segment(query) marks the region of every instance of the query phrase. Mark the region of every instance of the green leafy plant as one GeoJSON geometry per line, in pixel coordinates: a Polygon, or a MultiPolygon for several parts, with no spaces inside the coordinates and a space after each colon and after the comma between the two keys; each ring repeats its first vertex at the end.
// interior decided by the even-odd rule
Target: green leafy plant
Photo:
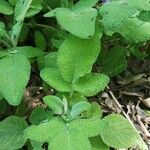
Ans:
{"type": "Polygon", "coordinates": [[[46,0],[0,0],[0,13],[3,16],[0,22],[0,107],[5,106],[0,111],[0,115],[6,112],[8,104],[13,106],[14,112],[6,115],[4,120],[0,122],[0,150],[13,150],[20,149],[25,145],[27,149],[40,150],[47,148],[51,150],[110,150],[110,148],[129,148],[134,146],[138,146],[143,150],[147,149],[136,130],[129,121],[119,114],[111,114],[104,117],[100,105],[95,102],[88,102],[89,99],[104,91],[110,80],[109,78],[117,75],[125,70],[127,66],[127,57],[133,55],[140,59],[148,58],[150,54],[147,49],[143,52],[139,51],[141,44],[145,44],[150,38],[150,19],[149,14],[150,8],[150,4],[149,0],[142,1],[138,0],[111,0],[106,3],[98,2],[98,0],[54,0],[50,1],[46,0]],[[35,72],[37,73],[40,80],[40,86],[42,86],[43,94],[40,98],[41,105],[28,112],[27,101],[24,93],[29,94],[25,88],[30,85],[35,72]],[[111,45],[105,45],[105,42],[110,42],[113,38],[111,45]],[[16,117],[11,115],[15,113],[16,117]],[[42,19],[39,22],[38,18],[42,19]]]}

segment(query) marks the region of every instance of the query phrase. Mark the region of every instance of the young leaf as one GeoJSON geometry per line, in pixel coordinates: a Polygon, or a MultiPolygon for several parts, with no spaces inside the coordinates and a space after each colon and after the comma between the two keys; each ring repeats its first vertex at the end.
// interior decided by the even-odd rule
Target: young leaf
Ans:
{"type": "Polygon", "coordinates": [[[85,101],[86,102],[82,101],[84,102],[79,102],[72,107],[70,114],[72,118],[74,118],[78,116],[83,112],[89,110],[91,106],[90,103],[85,101]]]}
{"type": "Polygon", "coordinates": [[[102,128],[100,135],[105,144],[111,147],[116,148],[128,148],[133,146],[137,144],[138,144],[139,136],[135,130],[131,125],[125,118],[120,115],[117,115],[113,114],[108,116],[103,119],[101,124],[102,128]]]}
{"type": "Polygon", "coordinates": [[[100,136],[95,136],[97,137],[93,137],[89,138],[90,141],[92,146],[92,150],[110,150],[110,149],[102,140],[100,136]]]}
{"type": "Polygon", "coordinates": [[[30,63],[26,57],[22,55],[18,54],[14,54],[0,59],[0,91],[5,98],[9,103],[9,104],[14,105],[18,105],[20,102],[24,92],[24,90],[28,82],[30,75],[30,69],[31,71],[30,63]]]}
{"type": "Polygon", "coordinates": [[[63,28],[72,34],[81,38],[86,39],[94,35],[95,31],[95,25],[96,17],[98,14],[96,9],[92,8],[81,9],[80,11],[71,11],[70,9],[66,8],[58,8],[54,10],[53,10],[44,16],[47,17],[51,17],[55,15],[58,22],[63,28]]]}
{"type": "Polygon", "coordinates": [[[35,41],[36,47],[37,47],[42,50],[44,51],[47,47],[47,43],[45,38],[43,34],[41,32],[37,31],[36,30],[34,37],[35,37],[35,41]]]}
{"type": "Polygon", "coordinates": [[[47,111],[43,109],[45,108],[39,107],[38,107],[34,109],[31,114],[29,118],[30,122],[31,123],[35,125],[37,125],[48,120],[52,119],[53,117],[53,115],[51,111],[47,111]]]}
{"type": "Polygon", "coordinates": [[[73,87],[74,91],[77,91],[85,96],[93,96],[97,94],[99,92],[104,90],[106,86],[109,82],[109,77],[103,74],[93,73],[89,74],[88,74],[80,78],[74,83],[73,87]]]}
{"type": "Polygon", "coordinates": [[[4,120],[5,121],[0,122],[0,149],[2,148],[4,150],[9,150],[7,149],[15,150],[22,147],[25,143],[26,142],[26,138],[23,137],[23,132],[24,130],[27,126],[27,124],[24,119],[18,117],[12,116],[9,117],[4,120]]]}
{"type": "Polygon", "coordinates": [[[49,106],[51,108],[53,113],[56,114],[62,114],[63,112],[63,108],[64,110],[63,106],[64,108],[63,103],[60,98],[59,98],[55,96],[45,96],[43,99],[45,104],[49,106]]]}
{"type": "Polygon", "coordinates": [[[24,56],[29,58],[41,56],[43,53],[39,48],[37,48],[30,46],[25,46],[21,47],[17,47],[8,49],[8,51],[13,52],[13,51],[18,53],[19,54],[24,55],[24,56]]]}
{"type": "Polygon", "coordinates": [[[100,36],[98,31],[91,39],[84,40],[86,39],[81,39],[77,37],[71,35],[68,37],[66,39],[61,46],[58,52],[58,60],[57,58],[59,68],[62,76],[64,80],[70,82],[74,81],[78,78],[83,76],[91,71],[93,65],[96,60],[98,55],[100,51],[100,36]]]}
{"type": "Polygon", "coordinates": [[[14,11],[13,6],[6,1],[4,0],[0,0],[0,13],[7,15],[10,15],[14,13],[14,11]]]}
{"type": "Polygon", "coordinates": [[[55,89],[61,92],[67,92],[71,91],[71,85],[70,83],[63,80],[58,69],[59,68],[46,68],[42,70],[41,71],[40,75],[43,80],[55,89]]]}
{"type": "Polygon", "coordinates": [[[109,76],[113,76],[117,75],[123,71],[127,67],[127,63],[126,59],[127,49],[123,47],[118,46],[108,50],[109,51],[104,50],[100,53],[99,60],[99,64],[102,68],[101,72],[109,76]]]}

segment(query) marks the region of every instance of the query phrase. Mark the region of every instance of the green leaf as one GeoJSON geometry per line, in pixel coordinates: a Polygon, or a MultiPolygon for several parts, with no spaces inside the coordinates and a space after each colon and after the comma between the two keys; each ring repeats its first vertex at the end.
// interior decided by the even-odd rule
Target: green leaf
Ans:
{"type": "Polygon", "coordinates": [[[91,105],[90,109],[85,112],[85,114],[82,114],[88,117],[86,118],[99,117],[97,118],[102,117],[102,113],[103,113],[101,108],[99,104],[96,102],[92,102],[91,105]]]}
{"type": "Polygon", "coordinates": [[[43,150],[42,146],[43,146],[44,143],[40,142],[31,141],[32,146],[33,150],[43,150]]]}
{"type": "Polygon", "coordinates": [[[91,150],[91,145],[88,139],[90,137],[97,135],[99,135],[100,130],[100,123],[101,123],[100,119],[95,119],[97,120],[91,119],[81,119],[75,120],[69,123],[65,123],[63,120],[56,118],[55,119],[48,121],[50,122],[43,123],[37,126],[32,126],[26,129],[25,132],[25,137],[27,137],[32,140],[39,142],[48,142],[49,144],[49,149],[54,150],[59,150],[57,149],[66,150],[91,150]]]}
{"type": "Polygon", "coordinates": [[[24,137],[27,138],[28,138],[34,141],[39,142],[46,142],[50,141],[52,137],[54,137],[57,133],[61,132],[59,131],[64,128],[64,124],[61,119],[54,117],[56,118],[52,119],[51,120],[44,123],[42,123],[39,125],[33,125],[31,126],[26,129],[25,129],[24,133],[24,137]]]}
{"type": "Polygon", "coordinates": [[[0,91],[5,98],[9,103],[9,104],[14,105],[18,105],[20,102],[24,93],[25,88],[28,82],[30,75],[30,63],[26,57],[22,55],[18,54],[14,54],[0,59],[0,91]]]}
{"type": "Polygon", "coordinates": [[[89,110],[91,106],[89,102],[83,101],[84,102],[79,102],[74,105],[71,110],[70,114],[72,118],[78,117],[82,112],[89,110]]]}
{"type": "Polygon", "coordinates": [[[3,37],[1,38],[5,37],[7,33],[6,34],[5,25],[4,23],[0,21],[0,37],[3,37]]]}
{"type": "Polygon", "coordinates": [[[44,36],[41,32],[37,31],[36,31],[34,36],[35,40],[35,43],[36,47],[37,47],[42,50],[44,50],[42,51],[46,50],[47,46],[47,44],[46,40],[44,36]]]}
{"type": "Polygon", "coordinates": [[[53,117],[52,111],[51,113],[50,111],[43,109],[45,108],[40,107],[36,107],[32,112],[29,119],[31,121],[29,122],[35,125],[37,125],[48,120],[52,119],[53,117]]]}
{"type": "Polygon", "coordinates": [[[86,39],[94,35],[95,31],[95,25],[96,17],[98,14],[96,9],[92,8],[81,9],[80,11],[71,11],[70,9],[66,8],[57,8],[56,10],[52,10],[52,11],[45,15],[45,17],[53,17],[55,15],[58,22],[64,29],[72,34],[81,38],[86,39]]]}
{"type": "Polygon", "coordinates": [[[93,96],[104,90],[107,85],[109,82],[109,77],[103,74],[93,73],[89,74],[88,74],[83,77],[80,78],[74,83],[73,88],[76,92],[77,91],[85,96],[93,96]]]}
{"type": "Polygon", "coordinates": [[[27,126],[27,124],[24,119],[18,117],[12,116],[9,117],[4,120],[5,121],[0,122],[0,149],[3,150],[15,150],[22,147],[25,143],[26,142],[26,138],[23,138],[23,132],[24,130],[27,126]]]}
{"type": "Polygon", "coordinates": [[[11,55],[10,54],[10,53],[6,51],[0,51],[0,59],[3,57],[11,55]]]}
{"type": "Polygon", "coordinates": [[[77,92],[73,92],[73,94],[70,98],[70,94],[65,94],[65,96],[67,99],[70,107],[71,107],[77,103],[79,102],[86,101],[87,101],[87,98],[81,94],[77,92]]]}
{"type": "Polygon", "coordinates": [[[95,136],[97,137],[93,137],[89,138],[90,141],[92,146],[92,150],[110,150],[110,149],[102,140],[100,136],[95,136]]]}
{"type": "Polygon", "coordinates": [[[56,114],[62,114],[63,112],[63,103],[61,99],[55,96],[45,96],[43,99],[45,104],[49,106],[51,108],[53,113],[56,114]]]}
{"type": "Polygon", "coordinates": [[[6,1],[4,0],[0,0],[0,13],[7,15],[10,15],[14,13],[14,11],[13,6],[6,1]]]}
{"type": "Polygon", "coordinates": [[[80,1],[76,3],[73,7],[73,9],[83,8],[84,7],[89,8],[95,6],[98,1],[99,0],[80,0],[80,1]]]}
{"type": "Polygon", "coordinates": [[[0,115],[5,113],[5,112],[7,108],[7,102],[3,100],[0,98],[0,115]]]}
{"type": "MultiPolygon", "coordinates": [[[[120,34],[130,42],[132,42],[136,43],[146,41],[150,39],[150,32],[149,27],[150,29],[150,24],[149,22],[145,22],[139,19],[138,17],[140,13],[140,12],[136,6],[130,3],[132,3],[131,1],[127,1],[127,3],[125,3],[122,1],[114,1],[107,4],[108,5],[104,5],[100,8],[100,12],[102,16],[102,22],[105,28],[105,32],[109,35],[111,35],[116,32],[120,34]]],[[[143,3],[142,0],[141,2],[143,3]]],[[[141,5],[142,7],[142,4],[141,5]]]]}
{"type": "Polygon", "coordinates": [[[91,145],[88,139],[85,138],[82,134],[78,133],[78,134],[74,131],[70,129],[70,131],[69,131],[65,128],[64,128],[53,138],[52,138],[50,143],[49,144],[49,150],[60,150],[58,149],[65,150],[91,150],[91,145]]]}
{"type": "Polygon", "coordinates": [[[123,71],[124,71],[127,66],[126,56],[128,51],[126,48],[119,46],[113,48],[108,50],[104,50],[100,53],[99,60],[99,65],[100,65],[102,69],[101,68],[101,72],[109,76],[113,76],[117,75],[123,71]]]}
{"type": "Polygon", "coordinates": [[[140,19],[146,22],[150,22],[150,11],[142,11],[139,16],[140,19]]]}
{"type": "Polygon", "coordinates": [[[51,86],[58,91],[63,92],[67,92],[71,91],[71,85],[70,83],[63,80],[58,69],[59,68],[46,68],[42,70],[41,71],[40,75],[43,80],[51,86]]]}
{"type": "Polygon", "coordinates": [[[100,135],[105,144],[111,147],[116,148],[128,148],[138,144],[139,136],[135,130],[132,126],[125,118],[120,115],[113,114],[108,116],[103,119],[101,125],[103,129],[102,130],[100,133],[100,135]]]}
{"type": "Polygon", "coordinates": [[[24,56],[29,58],[41,56],[43,53],[39,48],[37,48],[30,46],[24,46],[22,47],[17,47],[8,49],[8,51],[13,52],[17,52],[19,54],[24,55],[24,56]]]}
{"type": "Polygon", "coordinates": [[[91,72],[93,64],[94,64],[100,51],[100,38],[99,31],[95,36],[90,39],[85,40],[71,35],[68,37],[66,39],[62,44],[58,52],[58,60],[57,58],[59,68],[62,76],[64,80],[70,82],[74,81],[78,78],[83,76],[86,74],[91,72]]]}

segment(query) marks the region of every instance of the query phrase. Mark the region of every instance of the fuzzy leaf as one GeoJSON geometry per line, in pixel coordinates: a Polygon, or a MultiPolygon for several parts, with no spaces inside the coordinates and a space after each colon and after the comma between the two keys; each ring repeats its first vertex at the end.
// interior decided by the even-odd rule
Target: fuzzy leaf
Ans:
{"type": "Polygon", "coordinates": [[[6,1],[4,0],[0,0],[0,13],[7,15],[10,15],[14,13],[14,11],[13,6],[6,1]]]}
{"type": "Polygon", "coordinates": [[[9,104],[14,105],[18,105],[20,102],[24,92],[24,90],[28,82],[30,75],[30,64],[28,60],[25,56],[17,54],[13,54],[13,55],[8,56],[1,59],[0,60],[0,91],[5,98],[9,103],[9,104]]]}
{"type": "Polygon", "coordinates": [[[8,49],[8,51],[13,52],[13,51],[18,53],[19,54],[23,55],[29,58],[41,56],[43,53],[39,48],[37,48],[30,46],[24,46],[22,47],[17,47],[8,49]]]}
{"type": "Polygon", "coordinates": [[[92,146],[92,150],[110,150],[110,149],[102,140],[100,136],[95,136],[97,137],[93,137],[89,138],[90,141],[92,146]]]}
{"type": "Polygon", "coordinates": [[[83,8],[84,7],[89,8],[94,6],[94,4],[95,6],[98,1],[99,0],[80,0],[80,1],[76,3],[73,7],[73,9],[83,8]]]}
{"type": "Polygon", "coordinates": [[[37,47],[42,50],[44,51],[47,47],[47,45],[46,40],[44,36],[41,32],[37,31],[36,30],[34,37],[35,37],[35,41],[36,47],[37,47]]]}
{"type": "Polygon", "coordinates": [[[113,76],[117,75],[123,71],[127,66],[126,56],[127,52],[128,52],[126,48],[122,47],[114,47],[114,48],[107,50],[109,51],[104,50],[100,53],[99,62],[99,64],[102,68],[101,72],[109,76],[113,76]]]}
{"type": "Polygon", "coordinates": [[[71,89],[71,85],[70,83],[63,80],[58,69],[56,68],[46,68],[40,71],[42,72],[40,74],[42,79],[51,86],[55,89],[62,92],[69,92],[71,89]]]}
{"type": "Polygon", "coordinates": [[[73,88],[76,92],[77,91],[85,96],[93,96],[97,94],[99,92],[104,90],[106,86],[109,82],[109,77],[103,74],[93,73],[89,74],[88,74],[83,77],[80,78],[74,83],[73,88]]]}
{"type": "Polygon", "coordinates": [[[84,40],[77,37],[71,35],[68,37],[66,39],[61,46],[58,53],[58,60],[57,58],[59,68],[62,76],[64,80],[70,82],[74,81],[78,78],[83,76],[91,71],[94,63],[95,62],[100,51],[100,35],[97,33],[95,36],[90,39],[84,40]]]}
{"type": "Polygon", "coordinates": [[[62,114],[63,112],[63,104],[60,98],[56,97],[57,96],[53,96],[49,95],[51,96],[45,96],[43,99],[45,104],[46,104],[51,108],[53,113],[56,114],[62,114]]]}
{"type": "Polygon", "coordinates": [[[35,125],[37,125],[48,120],[52,119],[53,117],[53,115],[51,111],[44,110],[44,108],[40,107],[36,107],[32,112],[29,118],[30,122],[31,123],[35,125]]]}
{"type": "Polygon", "coordinates": [[[100,133],[100,135],[105,144],[111,147],[116,148],[128,148],[133,146],[137,144],[138,144],[139,136],[135,130],[131,125],[125,118],[120,115],[117,115],[113,114],[108,116],[103,119],[101,125],[103,129],[100,133]]]}
{"type": "Polygon", "coordinates": [[[72,118],[74,118],[78,116],[83,112],[89,110],[91,106],[90,103],[85,101],[86,102],[82,101],[84,102],[79,102],[73,106],[70,113],[72,118]]]}
{"type": "MultiPolygon", "coordinates": [[[[136,6],[135,6],[137,3],[133,5],[131,1],[128,1],[124,3],[124,1],[114,1],[107,4],[108,5],[104,5],[100,8],[100,12],[102,16],[102,22],[105,28],[106,33],[109,35],[111,35],[116,32],[120,34],[130,42],[132,42],[136,43],[146,41],[150,39],[150,32],[149,27],[150,29],[150,24],[149,22],[145,22],[139,19],[138,17],[140,13],[140,12],[136,6]]],[[[142,6],[143,1],[141,1],[141,5],[138,6],[142,6]]]]}
{"type": "Polygon", "coordinates": [[[28,138],[34,141],[39,142],[46,142],[50,141],[50,139],[59,133],[62,128],[63,130],[64,124],[59,118],[53,118],[55,119],[51,119],[51,120],[44,123],[42,123],[39,125],[33,125],[29,127],[26,129],[25,129],[24,133],[24,137],[27,138],[28,138]]]}
{"type": "Polygon", "coordinates": [[[12,116],[9,117],[4,120],[5,121],[0,122],[0,150],[15,150],[22,147],[25,143],[26,142],[26,138],[23,138],[23,133],[24,129],[28,126],[27,125],[24,119],[18,117],[12,116]]]}
{"type": "Polygon", "coordinates": [[[45,17],[51,17],[55,16],[59,24],[66,30],[72,34],[81,38],[86,39],[94,35],[95,31],[95,25],[96,17],[98,14],[96,9],[92,8],[81,9],[80,11],[71,11],[70,9],[66,8],[57,8],[57,9],[50,11],[47,15],[46,13],[45,17]]]}
{"type": "Polygon", "coordinates": [[[59,150],[57,149],[66,150],[91,150],[91,145],[88,139],[88,138],[92,136],[99,135],[100,130],[100,123],[101,123],[99,119],[94,120],[92,119],[81,119],[75,120],[70,123],[65,124],[63,120],[59,120],[55,118],[55,119],[37,126],[32,126],[26,129],[25,132],[25,137],[27,137],[31,139],[32,140],[39,142],[48,142],[49,144],[49,149],[54,150],[59,150]]]}

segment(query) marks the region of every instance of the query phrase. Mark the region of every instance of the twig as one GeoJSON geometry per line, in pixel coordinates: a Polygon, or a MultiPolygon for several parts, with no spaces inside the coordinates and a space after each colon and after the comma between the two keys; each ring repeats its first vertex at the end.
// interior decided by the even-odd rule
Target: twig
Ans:
{"type": "MultiPolygon", "coordinates": [[[[139,134],[139,133],[135,126],[129,117],[125,112],[120,104],[113,93],[110,89],[108,85],[107,88],[109,92],[109,93],[115,102],[118,106],[122,112],[123,114],[132,126],[138,134],[139,134]]],[[[147,146],[140,135],[139,136],[141,141],[141,145],[140,143],[139,146],[141,149],[142,150],[148,150],[148,147],[147,146]]]]}

